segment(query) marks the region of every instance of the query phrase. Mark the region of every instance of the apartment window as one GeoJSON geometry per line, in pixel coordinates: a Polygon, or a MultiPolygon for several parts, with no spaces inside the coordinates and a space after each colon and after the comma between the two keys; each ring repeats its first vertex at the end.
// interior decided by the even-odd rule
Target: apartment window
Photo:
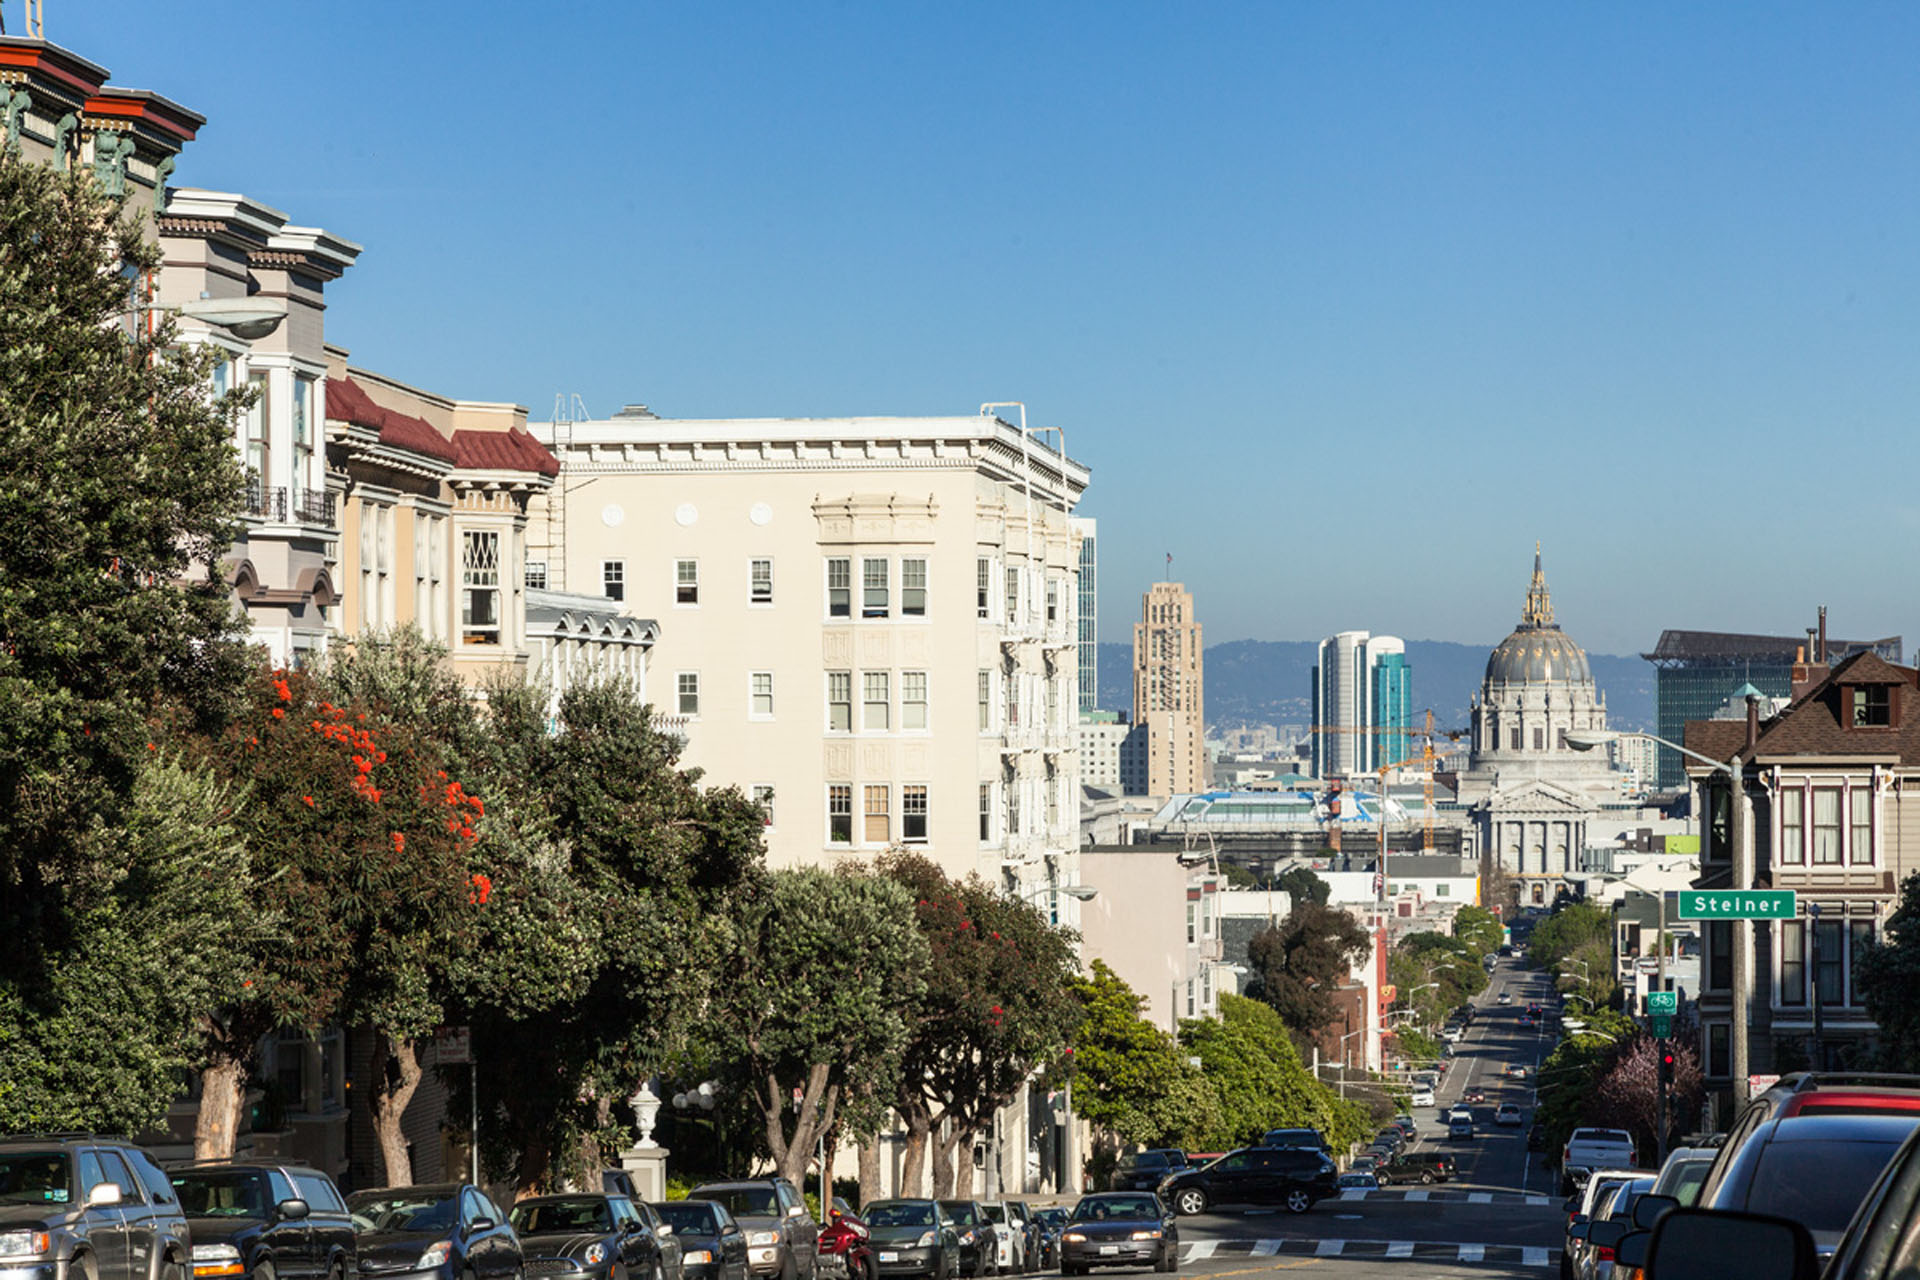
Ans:
{"type": "Polygon", "coordinates": [[[926,672],[905,672],[902,676],[902,728],[908,730],[923,730],[928,728],[928,676],[926,672]]]}
{"type": "Polygon", "coordinates": [[[1853,727],[1886,727],[1891,725],[1891,688],[1884,686],[1870,687],[1855,687],[1849,691],[1853,727]]]}
{"type": "Polygon", "coordinates": [[[829,731],[851,732],[852,684],[852,673],[845,671],[828,672],[828,689],[829,731]]]}
{"type": "Polygon", "coordinates": [[[1803,921],[1780,921],[1779,928],[1780,958],[1779,967],[1779,1003],[1784,1006],[1798,1006],[1806,1003],[1806,938],[1803,921]]]}
{"type": "Polygon", "coordinates": [[[754,784],[751,789],[751,798],[755,805],[759,807],[763,816],[763,825],[768,828],[773,828],[775,824],[774,787],[770,784],[754,784]]]}
{"type": "Polygon", "coordinates": [[[864,787],[864,813],[863,840],[869,844],[887,844],[891,838],[890,803],[890,787],[885,784],[869,784],[864,787]]]}
{"type": "Polygon", "coordinates": [[[681,672],[676,674],[677,712],[684,716],[699,716],[699,674],[692,672],[681,672]]]}
{"type": "Polygon", "coordinates": [[[863,728],[870,731],[883,731],[890,728],[890,694],[888,672],[866,672],[862,674],[863,728]]]}
{"type": "Polygon", "coordinates": [[[603,595],[610,600],[620,601],[624,599],[624,561],[615,559],[604,560],[602,565],[603,595]]]}
{"type": "Polygon", "coordinates": [[[1804,826],[1805,794],[1801,789],[1790,787],[1783,790],[1780,795],[1781,823],[1781,845],[1778,858],[1782,864],[1802,864],[1806,859],[1804,826]]]}
{"type": "Polygon", "coordinates": [[[1703,978],[1706,990],[1725,991],[1731,988],[1732,924],[1727,921],[1708,921],[1705,926],[1706,938],[1706,970],[1703,978]]]}
{"type": "Polygon", "coordinates": [[[699,597],[699,586],[698,563],[697,559],[678,559],[676,563],[676,590],[675,601],[677,605],[697,605],[699,597]]]}
{"type": "Polygon", "coordinates": [[[992,674],[990,670],[983,669],[978,671],[977,691],[978,729],[983,732],[992,730],[992,674]]]}
{"type": "Polygon", "coordinates": [[[1197,922],[1197,904],[1189,901],[1186,905],[1186,940],[1189,945],[1196,943],[1198,935],[1197,922]]]}
{"type": "Polygon", "coordinates": [[[1871,921],[1851,921],[1848,926],[1849,956],[1849,980],[1850,1004],[1857,1006],[1863,1004],[1861,994],[1858,970],[1860,961],[1873,944],[1874,926],[1871,921]]]}
{"type": "Polygon", "coordinates": [[[1007,785],[1007,833],[1011,838],[1023,834],[1021,796],[1020,783],[1016,780],[1007,785]]]}
{"type": "Polygon", "coordinates": [[[981,843],[989,843],[992,839],[993,801],[992,794],[992,784],[982,782],[978,787],[978,815],[979,839],[981,843]]]}
{"type": "Polygon", "coordinates": [[[1021,678],[1018,672],[1010,673],[1006,683],[1007,723],[1009,729],[1017,729],[1020,725],[1020,696],[1021,678]]]}
{"type": "Polygon", "coordinates": [[[1510,730],[1509,739],[1509,749],[1515,751],[1521,750],[1523,745],[1522,740],[1522,731],[1517,727],[1510,730]]]}
{"type": "Polygon", "coordinates": [[[1847,939],[1845,922],[1840,920],[1824,921],[1813,924],[1818,953],[1815,982],[1820,1002],[1828,1006],[1838,1005],[1844,1002],[1846,964],[1845,947],[1847,939]]]}
{"type": "Polygon", "coordinates": [[[296,488],[304,491],[310,480],[313,448],[310,426],[313,380],[310,376],[296,374],[293,381],[292,418],[291,424],[294,455],[294,479],[296,488]]]}
{"type": "MultiPolygon", "coordinates": [[[[525,573],[525,586],[532,590],[546,590],[548,583],[547,563],[543,561],[527,561],[525,573]]],[[[416,554],[421,554],[421,549],[417,549],[416,554]]],[[[420,568],[424,573],[424,564],[420,568]]]]}
{"type": "Polygon", "coordinates": [[[249,386],[256,394],[255,402],[247,411],[246,465],[253,474],[252,482],[262,497],[255,504],[256,512],[264,512],[264,497],[271,482],[270,451],[269,381],[266,373],[252,373],[248,379],[249,386]]]}
{"type": "Polygon", "coordinates": [[[906,558],[901,561],[901,612],[903,617],[925,617],[927,610],[927,587],[928,561],[923,558],[906,558]]]}
{"type": "Polygon", "coordinates": [[[1814,864],[1838,864],[1841,860],[1841,792],[1835,788],[1816,788],[1813,793],[1813,843],[1812,860],[1814,864]]]}
{"type": "Polygon", "coordinates": [[[903,785],[902,796],[902,840],[909,843],[925,843],[928,839],[928,787],[923,784],[903,785]]]}
{"type": "Polygon", "coordinates": [[[773,676],[771,672],[751,672],[750,679],[750,713],[754,718],[771,719],[774,713],[773,694],[773,676]]]}
{"type": "Polygon", "coordinates": [[[213,366],[210,376],[213,396],[217,398],[225,395],[229,389],[231,377],[234,368],[232,359],[223,353],[213,366]]]}
{"type": "Polygon", "coordinates": [[[863,562],[863,603],[862,616],[867,619],[889,617],[890,607],[889,570],[888,561],[883,558],[865,558],[863,562]]]}
{"type": "Polygon", "coordinates": [[[1851,861],[1859,865],[1873,862],[1873,851],[1871,817],[1872,792],[1868,788],[1856,788],[1849,793],[1850,824],[1849,843],[1851,861]]]}
{"type": "Polygon", "coordinates": [[[990,619],[991,563],[989,558],[979,557],[976,563],[976,605],[978,619],[990,619]]]}
{"type": "Polygon", "coordinates": [[[1058,581],[1054,579],[1049,579],[1046,585],[1046,619],[1049,624],[1058,621],[1058,581]]]}
{"type": "Polygon", "coordinates": [[[1532,730],[1532,736],[1533,750],[1537,752],[1544,750],[1544,729],[1537,727],[1532,730]]]}
{"type": "Polygon", "coordinates": [[[851,576],[849,558],[830,558],[827,563],[828,611],[830,617],[850,617],[851,576]]]}
{"type": "Polygon", "coordinates": [[[1730,1074],[1730,1026],[1726,1023],[1712,1023],[1707,1028],[1707,1050],[1704,1074],[1711,1078],[1727,1078],[1730,1074]]]}
{"type": "Polygon", "coordinates": [[[1185,998],[1186,1016],[1191,1019],[1197,1016],[1195,994],[1195,981],[1189,978],[1185,984],[1185,998]]]}
{"type": "Polygon", "coordinates": [[[750,604],[767,605],[773,603],[773,572],[771,559],[752,559],[750,563],[750,604]]]}
{"type": "Polygon", "coordinates": [[[1020,572],[1017,567],[1009,566],[1005,572],[1005,596],[1006,618],[1009,623],[1016,623],[1019,619],[1020,584],[1020,572]]]}
{"type": "Polygon", "coordinates": [[[462,643],[496,645],[501,644],[501,616],[499,594],[499,533],[495,531],[466,531],[462,535],[462,643]]]}
{"type": "Polygon", "coordinates": [[[852,786],[847,784],[834,784],[829,786],[829,842],[837,844],[852,844],[853,835],[852,786]]]}

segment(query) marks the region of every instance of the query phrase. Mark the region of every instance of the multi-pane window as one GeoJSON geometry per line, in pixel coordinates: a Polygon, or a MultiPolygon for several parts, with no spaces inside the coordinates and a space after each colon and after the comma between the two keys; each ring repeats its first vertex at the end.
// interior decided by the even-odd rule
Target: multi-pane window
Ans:
{"type": "Polygon", "coordinates": [[[292,417],[291,425],[294,456],[294,479],[297,488],[304,489],[310,480],[313,445],[311,430],[311,412],[313,379],[305,375],[296,375],[293,380],[292,417]]]}
{"type": "Polygon", "coordinates": [[[992,674],[990,670],[983,669],[978,671],[977,692],[978,718],[978,727],[980,731],[989,731],[992,727],[992,674]]]}
{"type": "Polygon", "coordinates": [[[771,672],[751,672],[750,679],[750,714],[757,718],[770,718],[774,715],[773,692],[773,676],[771,672]]]}
{"type": "Polygon", "coordinates": [[[867,618],[884,618],[890,615],[889,563],[885,558],[865,558],[862,563],[863,599],[862,617],[867,618]]]}
{"type": "Polygon", "coordinates": [[[1812,860],[1814,864],[1838,864],[1841,860],[1841,792],[1836,788],[1816,788],[1813,793],[1813,843],[1812,860]]]}
{"type": "Polygon", "coordinates": [[[764,825],[770,829],[775,825],[774,788],[771,784],[753,784],[750,794],[752,801],[762,812],[764,825]]]}
{"type": "Polygon", "coordinates": [[[923,558],[904,558],[901,563],[901,612],[903,617],[922,617],[926,615],[928,561],[923,558]]]}
{"type": "Polygon", "coordinates": [[[1707,1049],[1704,1074],[1712,1078],[1726,1078],[1730,1073],[1730,1025],[1726,1023],[1712,1023],[1707,1028],[1707,1049]]]}
{"type": "Polygon", "coordinates": [[[1799,788],[1788,787],[1780,793],[1781,831],[1781,846],[1779,852],[1779,861],[1784,864],[1800,864],[1806,861],[1804,823],[1805,795],[1799,788]]]}
{"type": "Polygon", "coordinates": [[[902,839],[906,842],[926,842],[928,838],[928,787],[923,784],[909,784],[902,787],[902,839]]]}
{"type": "Polygon", "coordinates": [[[908,730],[925,730],[928,726],[928,676],[926,672],[904,672],[902,676],[901,698],[902,702],[901,728],[908,730]]]}
{"type": "Polygon", "coordinates": [[[992,784],[982,782],[978,787],[978,814],[979,840],[983,843],[990,842],[992,838],[993,806],[992,784]]]}
{"type": "Polygon", "coordinates": [[[1845,999],[1844,981],[1846,966],[1845,946],[1847,938],[1845,922],[1840,920],[1822,920],[1814,923],[1813,930],[1817,946],[1817,963],[1814,974],[1818,998],[1823,1005],[1840,1005],[1845,999]]]}
{"type": "Polygon", "coordinates": [[[886,730],[890,728],[890,702],[889,675],[885,672],[863,672],[862,676],[863,728],[867,730],[886,730]]]}
{"type": "Polygon", "coordinates": [[[675,575],[676,588],[675,601],[677,605],[697,605],[699,597],[699,584],[698,561],[694,559],[678,559],[676,562],[675,575]]]}
{"type": "Polygon", "coordinates": [[[1018,729],[1020,725],[1020,692],[1022,680],[1017,671],[1008,676],[1006,684],[1006,708],[1007,724],[1009,729],[1018,729]]]}
{"type": "Polygon", "coordinates": [[[864,787],[864,815],[863,840],[869,844],[887,844],[891,838],[890,803],[890,787],[885,784],[869,784],[864,787]]]}
{"type": "Polygon", "coordinates": [[[1873,859],[1871,812],[1872,792],[1865,788],[1856,788],[1849,793],[1850,823],[1849,839],[1850,859],[1855,864],[1871,863],[1873,859]]]}
{"type": "Polygon", "coordinates": [[[1891,725],[1891,689],[1886,686],[1853,687],[1849,692],[1853,727],[1885,727],[1891,725]]]}
{"type": "Polygon", "coordinates": [[[681,672],[676,675],[677,706],[679,714],[687,716],[697,716],[699,712],[699,674],[692,672],[681,672]]]}
{"type": "Polygon", "coordinates": [[[851,600],[851,562],[849,558],[835,557],[827,560],[828,615],[832,617],[849,617],[851,600]]]}
{"type": "Polygon", "coordinates": [[[610,559],[602,561],[603,595],[610,600],[620,601],[624,599],[624,560],[610,559]]]}
{"type": "Polygon", "coordinates": [[[1704,989],[1723,991],[1731,989],[1732,925],[1730,921],[1706,921],[1705,925],[1706,939],[1706,965],[1704,977],[1704,989]]]}
{"type": "Polygon", "coordinates": [[[1186,904],[1186,940],[1189,945],[1195,944],[1198,938],[1197,915],[1197,904],[1191,901],[1186,904]]]}
{"type": "Polygon", "coordinates": [[[1849,971],[1850,1003],[1856,1006],[1863,1004],[1859,975],[1859,963],[1873,943],[1874,926],[1871,921],[1857,920],[1849,923],[1848,929],[1850,950],[1849,955],[1849,971]]]}
{"type": "Polygon", "coordinates": [[[1803,1005],[1806,1001],[1806,936],[1803,921],[1781,921],[1779,928],[1780,959],[1779,966],[1780,978],[1779,1003],[1788,1006],[1803,1005]]]}
{"type": "Polygon", "coordinates": [[[255,503],[256,512],[264,512],[264,500],[270,480],[270,423],[268,409],[268,377],[263,371],[249,375],[248,386],[256,392],[255,403],[247,409],[246,424],[247,435],[246,452],[246,465],[253,474],[252,482],[261,496],[255,503]]]}
{"type": "Polygon", "coordinates": [[[1016,780],[1007,786],[1007,832],[1010,837],[1016,837],[1024,833],[1022,822],[1021,789],[1020,783],[1016,780]]]}
{"type": "Polygon", "coordinates": [[[828,673],[828,730],[839,732],[850,732],[852,725],[852,673],[847,671],[833,671],[828,673]]]}
{"type": "Polygon", "coordinates": [[[1051,624],[1058,620],[1059,588],[1058,579],[1049,578],[1046,584],[1045,599],[1046,621],[1051,624]]]}
{"type": "Polygon", "coordinates": [[[467,530],[462,535],[462,641],[466,644],[501,644],[501,620],[499,579],[500,535],[497,531],[481,531],[467,530]]]}
{"type": "Polygon", "coordinates": [[[990,558],[980,557],[976,563],[976,579],[977,615],[981,620],[990,618],[991,564],[990,558]]]}
{"type": "Polygon", "coordinates": [[[851,844],[853,839],[853,811],[852,788],[850,784],[831,784],[829,788],[829,803],[828,807],[829,825],[828,839],[832,844],[851,844]]]}
{"type": "Polygon", "coordinates": [[[1017,567],[1009,566],[1005,572],[1005,598],[1006,618],[1009,623],[1017,623],[1019,619],[1020,587],[1020,572],[1017,567]]]}
{"type": "Polygon", "coordinates": [[[771,559],[752,559],[750,563],[750,603],[760,605],[773,603],[773,571],[771,559]]]}
{"type": "Polygon", "coordinates": [[[528,561],[525,570],[525,585],[528,589],[537,590],[545,590],[548,584],[547,564],[543,561],[528,561]]]}

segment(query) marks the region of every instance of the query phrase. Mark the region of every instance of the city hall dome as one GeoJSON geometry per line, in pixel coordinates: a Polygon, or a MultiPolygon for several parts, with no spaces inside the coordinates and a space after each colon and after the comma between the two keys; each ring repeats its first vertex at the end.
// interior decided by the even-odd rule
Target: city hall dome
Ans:
{"type": "Polygon", "coordinates": [[[1556,623],[1537,543],[1533,573],[1519,625],[1489,654],[1482,686],[1472,703],[1472,768],[1522,764],[1532,776],[1588,774],[1608,768],[1605,755],[1578,753],[1567,745],[1568,732],[1605,729],[1605,702],[1597,689],[1587,655],[1556,623]]]}
{"type": "Polygon", "coordinates": [[[1485,683],[1527,684],[1572,683],[1592,685],[1593,679],[1586,653],[1554,623],[1550,593],[1544,578],[1538,543],[1535,564],[1520,625],[1490,653],[1485,672],[1485,683]]]}

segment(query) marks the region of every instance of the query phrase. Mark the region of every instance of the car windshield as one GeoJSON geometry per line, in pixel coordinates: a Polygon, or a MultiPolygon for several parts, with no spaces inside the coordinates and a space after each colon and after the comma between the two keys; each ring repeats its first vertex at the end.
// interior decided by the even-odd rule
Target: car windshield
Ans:
{"type": "Polygon", "coordinates": [[[223,1217],[263,1217],[266,1211],[266,1193],[261,1174],[251,1171],[221,1170],[217,1171],[192,1171],[176,1174],[170,1179],[179,1196],[183,1213],[194,1216],[223,1217]]]}
{"type": "Polygon", "coordinates": [[[989,1221],[996,1223],[1004,1223],[1006,1219],[1006,1213],[1003,1205],[997,1204],[987,1204],[982,1206],[982,1212],[989,1221]]]}
{"type": "Polygon", "coordinates": [[[1151,1197],[1111,1195],[1082,1198],[1072,1213],[1072,1221],[1097,1221],[1117,1219],[1159,1218],[1160,1214],[1155,1200],[1151,1197]]]}
{"type": "Polygon", "coordinates": [[[612,1230],[611,1208],[603,1198],[581,1197],[570,1199],[526,1202],[516,1206],[509,1215],[514,1229],[522,1235],[568,1232],[608,1232],[612,1230]]]}
{"type": "Polygon", "coordinates": [[[773,1217],[779,1215],[776,1196],[772,1187],[715,1187],[699,1190],[696,1194],[698,1198],[715,1202],[725,1206],[735,1217],[752,1216],[773,1217]]]}
{"type": "Polygon", "coordinates": [[[359,1231],[392,1231],[449,1233],[457,1220],[459,1198],[456,1191],[440,1195],[395,1193],[391,1191],[373,1191],[355,1194],[347,1203],[359,1231]]]}
{"type": "Polygon", "coordinates": [[[927,1203],[901,1202],[882,1202],[869,1207],[866,1220],[870,1227],[929,1227],[934,1225],[934,1207],[927,1203]]]}
{"type": "Polygon", "coordinates": [[[711,1203],[689,1200],[653,1204],[655,1210],[672,1228],[676,1234],[712,1234],[718,1231],[717,1213],[711,1203]]]}
{"type": "Polygon", "coordinates": [[[1899,1142],[1837,1141],[1772,1142],[1760,1155],[1743,1208],[1748,1212],[1777,1215],[1798,1221],[1814,1232],[1837,1232],[1845,1228],[1867,1191],[1898,1149],[1899,1142]]]}
{"type": "Polygon", "coordinates": [[[71,1198],[71,1165],[67,1156],[59,1152],[25,1152],[0,1155],[0,1202],[35,1204],[66,1204],[71,1198]]]}
{"type": "Polygon", "coordinates": [[[979,1221],[973,1202],[955,1201],[942,1201],[940,1205],[950,1220],[957,1226],[973,1226],[979,1221]]]}

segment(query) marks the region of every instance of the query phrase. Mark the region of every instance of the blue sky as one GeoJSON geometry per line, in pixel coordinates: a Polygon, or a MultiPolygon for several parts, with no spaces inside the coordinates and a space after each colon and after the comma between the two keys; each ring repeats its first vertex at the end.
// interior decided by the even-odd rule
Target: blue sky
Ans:
{"type": "Polygon", "coordinates": [[[549,3],[46,3],[49,37],[112,70],[114,83],[156,90],[210,117],[174,182],[243,192],[368,246],[357,267],[329,291],[328,335],[368,366],[454,396],[517,400],[545,417],[557,392],[578,393],[596,415],[637,400],[676,416],[969,413],[985,400],[1019,399],[1095,470],[1085,512],[1102,520],[1102,632],[1121,639],[1170,551],[1212,640],[1313,638],[1347,627],[1491,644],[1516,622],[1537,537],[1566,629],[1597,652],[1644,651],[1664,626],[1799,633],[1825,602],[1837,635],[1920,637],[1920,500],[1911,427],[1920,398],[1920,6],[1858,5],[549,3]]]}

